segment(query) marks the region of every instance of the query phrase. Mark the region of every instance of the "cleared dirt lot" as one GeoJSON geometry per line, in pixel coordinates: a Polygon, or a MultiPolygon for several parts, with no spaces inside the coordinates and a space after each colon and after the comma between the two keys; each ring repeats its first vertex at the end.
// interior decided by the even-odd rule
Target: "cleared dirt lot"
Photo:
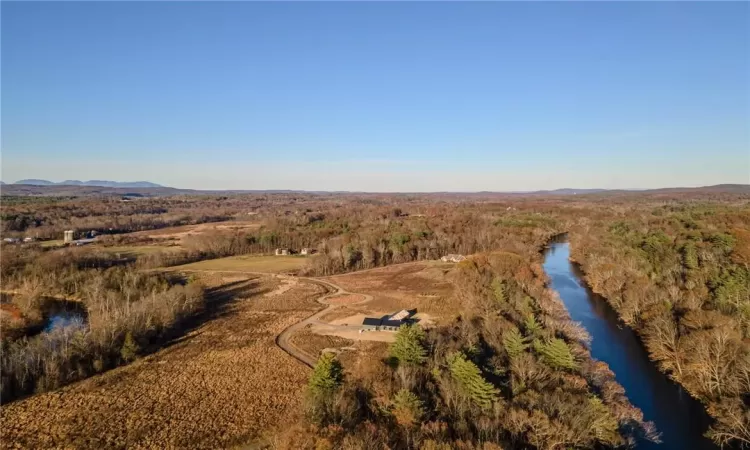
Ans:
{"type": "Polygon", "coordinates": [[[447,319],[457,312],[458,306],[453,299],[453,286],[449,278],[454,265],[430,261],[401,264],[375,269],[334,276],[325,278],[351,292],[373,295],[373,301],[361,304],[354,303],[342,306],[321,319],[330,322],[361,314],[377,317],[404,309],[417,309],[418,314],[426,315],[432,320],[447,319]]]}
{"type": "Polygon", "coordinates": [[[325,290],[322,286],[301,281],[278,295],[264,295],[278,290],[280,281],[274,277],[254,277],[242,275],[200,274],[212,291],[211,317],[170,347],[123,367],[52,392],[37,395],[4,406],[0,414],[2,421],[2,448],[223,448],[252,440],[295,418],[301,409],[302,393],[310,370],[275,345],[275,337],[287,327],[309,316],[322,306],[315,301],[325,290]]]}
{"type": "Polygon", "coordinates": [[[329,307],[314,318],[308,319],[305,328],[296,330],[291,340],[296,346],[306,350],[306,340],[310,341],[308,355],[316,354],[323,348],[329,347],[336,348],[344,345],[334,345],[334,342],[351,342],[377,341],[387,343],[395,341],[395,333],[391,331],[375,331],[361,327],[365,317],[382,317],[403,309],[417,309],[417,313],[414,317],[423,326],[431,326],[442,318],[449,319],[457,313],[459,307],[453,298],[453,285],[449,279],[453,265],[433,262],[415,262],[330,277],[322,279],[333,284],[346,293],[326,298],[324,301],[329,307]],[[314,334],[327,337],[330,341],[314,338],[314,334]]]}

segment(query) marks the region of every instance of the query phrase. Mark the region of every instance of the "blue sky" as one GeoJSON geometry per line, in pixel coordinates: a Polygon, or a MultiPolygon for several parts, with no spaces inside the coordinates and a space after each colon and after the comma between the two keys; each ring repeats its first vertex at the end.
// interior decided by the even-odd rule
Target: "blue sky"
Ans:
{"type": "Polygon", "coordinates": [[[288,189],[392,191],[432,191],[523,190],[568,187],[640,188],[750,182],[750,7],[749,3],[625,2],[382,3],[2,2],[2,180],[9,183],[22,178],[147,180],[171,186],[213,189],[288,189]]]}

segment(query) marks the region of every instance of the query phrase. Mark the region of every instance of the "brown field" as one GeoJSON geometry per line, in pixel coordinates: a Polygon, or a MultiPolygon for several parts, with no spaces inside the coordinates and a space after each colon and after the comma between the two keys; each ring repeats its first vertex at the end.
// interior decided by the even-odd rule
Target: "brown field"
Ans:
{"type": "Polygon", "coordinates": [[[43,248],[54,247],[61,246],[65,243],[64,242],[62,239],[60,239],[55,240],[39,241],[39,245],[43,248]]]}
{"type": "Polygon", "coordinates": [[[331,305],[346,305],[355,304],[363,301],[366,298],[362,295],[356,294],[344,294],[346,295],[341,295],[333,297],[327,299],[326,302],[331,305]]]}
{"type": "Polygon", "coordinates": [[[307,263],[307,259],[302,256],[238,256],[208,260],[174,267],[171,270],[215,271],[240,272],[247,272],[252,273],[256,272],[267,273],[285,273],[294,272],[300,269],[307,263]]]}
{"type": "Polygon", "coordinates": [[[163,252],[173,252],[181,250],[176,246],[152,245],[142,245],[120,246],[105,246],[93,245],[89,247],[93,250],[107,252],[113,254],[119,254],[125,257],[132,257],[163,252]]]}
{"type": "Polygon", "coordinates": [[[262,225],[260,223],[251,221],[224,221],[222,222],[214,222],[192,225],[187,225],[163,228],[154,230],[150,230],[127,233],[126,236],[142,237],[146,237],[154,239],[180,239],[186,236],[203,234],[207,232],[218,231],[236,230],[247,231],[257,229],[262,225]]]}
{"type": "Polygon", "coordinates": [[[266,433],[293,420],[301,409],[302,393],[310,370],[275,345],[275,338],[285,328],[307,317],[322,306],[315,301],[325,289],[312,283],[298,282],[280,295],[265,296],[279,287],[279,280],[274,277],[253,277],[241,275],[200,274],[209,288],[210,305],[202,323],[172,345],[133,363],[52,392],[40,394],[5,405],[0,413],[2,420],[2,448],[224,448],[263,438],[266,433]]]}
{"type": "Polygon", "coordinates": [[[450,319],[457,312],[458,306],[453,299],[453,286],[449,279],[453,265],[430,261],[401,264],[329,277],[328,280],[343,287],[346,291],[372,295],[373,300],[364,304],[352,304],[340,307],[323,317],[326,322],[357,314],[376,315],[383,315],[403,309],[411,309],[416,308],[418,313],[427,313],[433,320],[450,319]]]}
{"type": "Polygon", "coordinates": [[[353,340],[344,338],[337,336],[318,334],[312,331],[313,325],[308,325],[293,335],[291,341],[295,346],[309,354],[317,356],[325,349],[340,349],[343,347],[350,347],[357,343],[353,340]]]}

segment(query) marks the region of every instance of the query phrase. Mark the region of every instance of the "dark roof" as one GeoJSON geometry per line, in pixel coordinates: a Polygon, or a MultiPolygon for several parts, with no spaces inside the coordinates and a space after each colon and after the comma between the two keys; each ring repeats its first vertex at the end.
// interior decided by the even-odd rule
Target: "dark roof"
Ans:
{"type": "Polygon", "coordinates": [[[363,325],[378,326],[381,324],[382,319],[378,318],[364,318],[363,323],[363,325]]]}

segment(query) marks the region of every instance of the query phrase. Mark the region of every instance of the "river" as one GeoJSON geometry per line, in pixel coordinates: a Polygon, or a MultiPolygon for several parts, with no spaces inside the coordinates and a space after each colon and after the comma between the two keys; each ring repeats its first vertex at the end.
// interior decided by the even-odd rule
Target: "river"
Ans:
{"type": "Polygon", "coordinates": [[[623,324],[604,298],[593,293],[583,281],[579,270],[569,260],[570,251],[568,242],[551,243],[545,254],[544,269],[551,281],[551,288],[557,291],[573,320],[581,323],[591,336],[591,354],[593,358],[607,363],[615,374],[617,380],[624,388],[629,401],[643,411],[645,420],[652,421],[661,435],[661,445],[644,440],[638,440],[636,449],[672,450],[695,449],[719,449],[703,435],[710,423],[710,419],[701,404],[659,371],[654,363],[650,361],[646,351],[635,332],[623,324]]]}

